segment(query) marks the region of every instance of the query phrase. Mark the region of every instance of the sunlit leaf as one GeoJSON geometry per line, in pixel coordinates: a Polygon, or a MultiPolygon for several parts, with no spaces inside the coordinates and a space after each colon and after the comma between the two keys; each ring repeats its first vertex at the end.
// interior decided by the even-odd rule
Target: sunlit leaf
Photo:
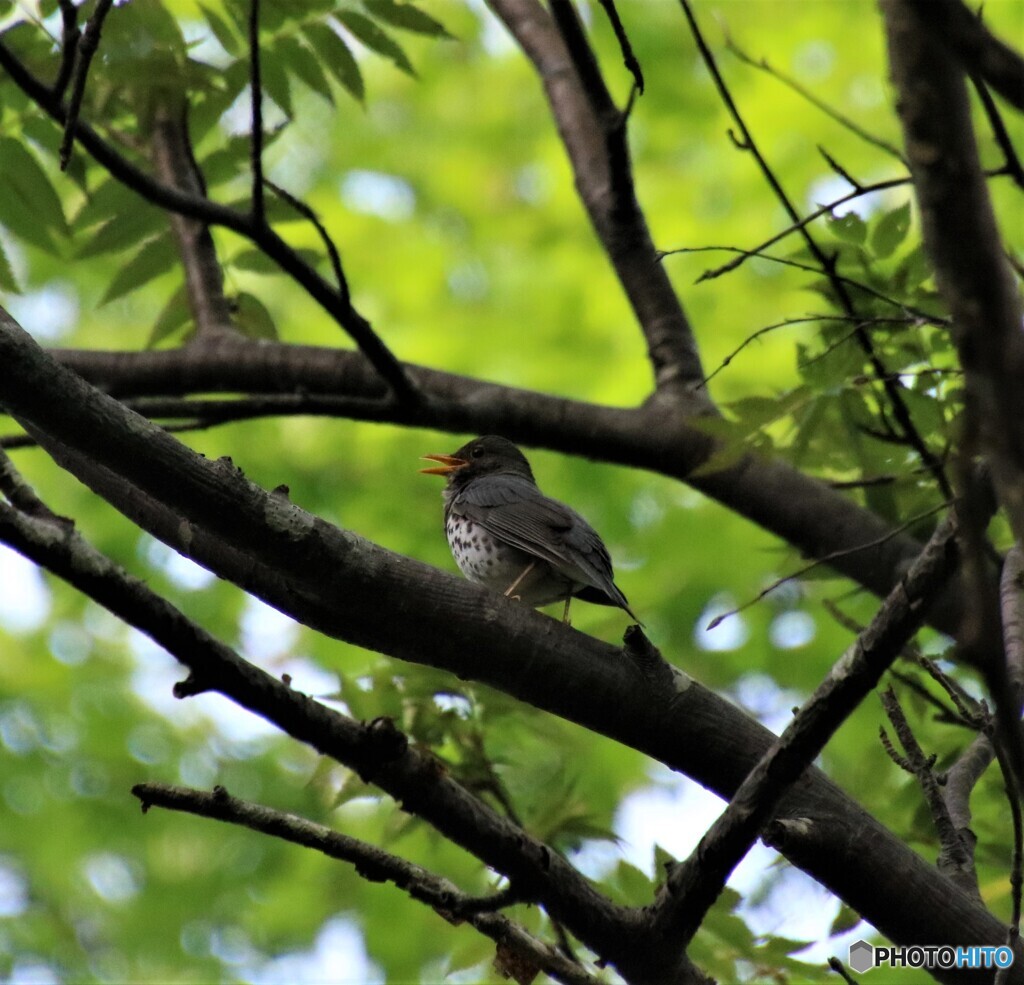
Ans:
{"type": "Polygon", "coordinates": [[[365,99],[365,90],[362,74],[354,57],[345,41],[333,30],[321,23],[311,23],[302,28],[302,33],[316,52],[320,55],[327,69],[345,90],[361,102],[365,99]]]}
{"type": "Polygon", "coordinates": [[[364,5],[373,16],[394,26],[414,32],[432,36],[450,38],[452,37],[442,24],[423,11],[409,3],[397,2],[393,0],[364,0],[364,5]]]}
{"type": "Polygon", "coordinates": [[[142,286],[161,274],[171,269],[178,257],[170,237],[161,235],[143,245],[137,254],[117,271],[98,304],[104,305],[142,286]]]}
{"type": "Polygon", "coordinates": [[[336,15],[337,20],[355,37],[367,47],[394,62],[397,67],[408,74],[415,75],[413,67],[401,46],[396,42],[371,19],[357,12],[341,10],[336,15]]]}
{"type": "Polygon", "coordinates": [[[905,239],[910,228],[911,220],[910,202],[906,203],[884,214],[873,227],[871,234],[871,247],[875,255],[881,258],[889,257],[905,239]]]}

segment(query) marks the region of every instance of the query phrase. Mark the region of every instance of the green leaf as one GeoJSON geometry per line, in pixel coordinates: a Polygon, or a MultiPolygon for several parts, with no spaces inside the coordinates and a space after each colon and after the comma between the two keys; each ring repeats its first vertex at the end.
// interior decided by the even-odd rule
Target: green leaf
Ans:
{"type": "Polygon", "coordinates": [[[213,34],[222,47],[232,56],[240,56],[244,50],[241,36],[233,29],[229,22],[214,11],[206,4],[200,3],[199,6],[210,27],[213,34]]]}
{"type": "Polygon", "coordinates": [[[159,236],[146,243],[128,263],[121,266],[99,302],[100,307],[142,286],[173,267],[177,257],[169,236],[159,236]]]}
{"type": "Polygon", "coordinates": [[[302,32],[308,42],[320,56],[328,69],[342,87],[360,102],[364,102],[365,90],[362,75],[355,58],[345,41],[329,27],[320,23],[312,23],[303,28],[302,32]]]}
{"type": "Polygon", "coordinates": [[[919,243],[900,262],[892,278],[892,287],[901,297],[905,297],[906,293],[916,288],[931,276],[931,267],[923,245],[919,243]]]}
{"type": "Polygon", "coordinates": [[[273,50],[280,59],[285,70],[293,74],[312,90],[324,98],[330,104],[334,104],[329,82],[316,55],[309,47],[292,37],[282,37],[276,41],[273,50]]]}
{"type": "Polygon", "coordinates": [[[151,349],[183,327],[189,324],[192,316],[187,300],[186,288],[183,283],[171,296],[158,316],[147,340],[146,347],[151,349]]]}
{"type": "Polygon", "coordinates": [[[35,156],[20,141],[3,136],[0,140],[0,171],[3,175],[4,189],[0,197],[0,222],[15,235],[51,253],[57,252],[51,232],[67,235],[67,225],[59,197],[35,156]]]}
{"type": "Polygon", "coordinates": [[[149,208],[133,208],[116,216],[102,226],[78,252],[79,259],[97,256],[114,251],[124,251],[134,247],[153,233],[164,231],[167,219],[157,211],[149,208]]]}
{"type": "Polygon", "coordinates": [[[437,37],[452,38],[453,36],[434,18],[408,3],[400,3],[395,0],[364,0],[364,5],[373,16],[396,27],[413,32],[437,37]]]}
{"type": "Polygon", "coordinates": [[[624,860],[620,860],[615,870],[614,881],[620,895],[621,901],[628,905],[639,906],[648,905],[652,900],[654,893],[654,885],[644,872],[624,860]]]}
{"type": "Polygon", "coordinates": [[[826,221],[829,231],[840,240],[858,245],[864,244],[867,234],[867,224],[856,212],[849,212],[840,217],[827,216],[826,221]]]}
{"type": "Polygon", "coordinates": [[[289,118],[293,118],[293,109],[289,79],[282,62],[276,58],[262,58],[261,66],[262,87],[265,95],[269,96],[285,114],[289,118]]]}
{"type": "Polygon", "coordinates": [[[878,258],[884,258],[890,256],[904,240],[909,230],[911,221],[910,206],[909,201],[885,214],[875,224],[871,237],[871,249],[878,258]]]}
{"type": "Polygon", "coordinates": [[[355,11],[341,11],[336,16],[337,20],[354,36],[368,48],[389,59],[401,70],[412,76],[416,74],[403,49],[371,19],[355,11]]]}
{"type": "Polygon", "coordinates": [[[659,883],[665,879],[671,867],[677,863],[678,859],[657,843],[654,846],[654,865],[655,881],[659,883]]]}
{"type": "Polygon", "coordinates": [[[279,337],[272,318],[267,308],[253,295],[246,292],[240,292],[235,300],[235,325],[247,338],[275,340],[279,337]]]}
{"type": "Polygon", "coordinates": [[[851,930],[860,923],[862,918],[858,913],[848,906],[843,904],[832,923],[829,932],[830,936],[841,934],[851,930]]]}

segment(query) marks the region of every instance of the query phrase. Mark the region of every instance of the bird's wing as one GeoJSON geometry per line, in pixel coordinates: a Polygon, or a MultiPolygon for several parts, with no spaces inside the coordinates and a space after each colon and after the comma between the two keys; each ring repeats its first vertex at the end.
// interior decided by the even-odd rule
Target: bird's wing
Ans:
{"type": "Polygon", "coordinates": [[[473,482],[453,500],[451,509],[478,524],[494,536],[527,553],[545,560],[571,580],[596,588],[616,604],[629,611],[628,603],[613,581],[613,571],[609,554],[599,536],[585,520],[565,505],[542,494],[532,482],[517,476],[502,475],[493,479],[483,477],[473,482]]]}

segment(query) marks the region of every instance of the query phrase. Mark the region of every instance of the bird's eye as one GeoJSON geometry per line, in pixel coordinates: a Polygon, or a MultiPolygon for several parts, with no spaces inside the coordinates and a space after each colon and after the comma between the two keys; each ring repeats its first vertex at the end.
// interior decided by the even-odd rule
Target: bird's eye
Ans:
{"type": "Polygon", "coordinates": [[[480,446],[475,446],[471,451],[471,458],[478,458],[482,456],[485,450],[480,446]]]}

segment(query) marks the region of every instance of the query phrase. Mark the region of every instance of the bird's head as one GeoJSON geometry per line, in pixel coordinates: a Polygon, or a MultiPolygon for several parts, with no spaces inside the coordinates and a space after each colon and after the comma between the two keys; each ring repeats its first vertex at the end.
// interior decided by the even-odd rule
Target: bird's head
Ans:
{"type": "Polygon", "coordinates": [[[461,485],[473,478],[495,474],[513,474],[523,476],[534,482],[532,471],[525,457],[513,443],[502,437],[494,435],[486,435],[470,441],[451,455],[434,454],[423,456],[426,460],[437,462],[437,466],[419,470],[424,474],[443,475],[452,483],[461,485]]]}

